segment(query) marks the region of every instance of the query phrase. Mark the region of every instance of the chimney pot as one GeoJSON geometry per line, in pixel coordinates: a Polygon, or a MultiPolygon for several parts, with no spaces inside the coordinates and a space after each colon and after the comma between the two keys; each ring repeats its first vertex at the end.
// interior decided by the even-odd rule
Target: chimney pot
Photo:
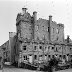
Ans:
{"type": "Polygon", "coordinates": [[[49,20],[52,21],[52,15],[49,15],[49,20]]]}
{"type": "Polygon", "coordinates": [[[23,15],[25,13],[26,13],[27,8],[22,8],[23,15]]]}

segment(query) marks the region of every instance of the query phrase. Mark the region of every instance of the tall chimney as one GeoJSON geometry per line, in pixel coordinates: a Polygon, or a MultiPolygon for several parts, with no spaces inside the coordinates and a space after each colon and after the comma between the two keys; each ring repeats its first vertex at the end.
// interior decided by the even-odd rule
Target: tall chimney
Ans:
{"type": "Polygon", "coordinates": [[[37,18],[37,12],[35,11],[33,12],[34,22],[36,22],[37,18]]]}
{"type": "Polygon", "coordinates": [[[23,14],[26,13],[27,8],[22,8],[22,12],[23,14]]]}
{"type": "Polygon", "coordinates": [[[52,16],[50,14],[49,19],[49,21],[52,22],[52,16]]]}
{"type": "Polygon", "coordinates": [[[51,42],[51,26],[52,20],[52,16],[50,14],[49,19],[49,25],[48,23],[49,27],[48,25],[49,33],[49,42],[51,42]]]}
{"type": "Polygon", "coordinates": [[[70,38],[68,34],[67,37],[67,43],[69,43],[70,38]]]}

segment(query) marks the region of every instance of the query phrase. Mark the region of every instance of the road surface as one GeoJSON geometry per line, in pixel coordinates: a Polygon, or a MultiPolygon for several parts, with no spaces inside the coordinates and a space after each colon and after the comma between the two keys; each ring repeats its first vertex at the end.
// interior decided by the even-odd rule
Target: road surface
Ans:
{"type": "Polygon", "coordinates": [[[67,69],[65,70],[61,70],[56,72],[72,72],[72,69],[67,69]]]}
{"type": "MultiPolygon", "coordinates": [[[[6,66],[5,66],[2,71],[0,69],[0,72],[41,72],[43,71],[39,71],[29,70],[21,68],[17,68],[10,66],[12,67],[8,66],[10,67],[6,66]]],[[[55,72],[72,72],[72,69],[66,69],[66,70],[54,71],[55,72]]]]}
{"type": "MultiPolygon", "coordinates": [[[[24,69],[12,68],[4,68],[2,72],[42,72],[40,71],[35,71],[24,69]]],[[[66,70],[54,71],[55,72],[72,72],[72,69],[66,69],[66,70]]],[[[1,71],[0,70],[0,72],[1,72],[1,71]]]]}

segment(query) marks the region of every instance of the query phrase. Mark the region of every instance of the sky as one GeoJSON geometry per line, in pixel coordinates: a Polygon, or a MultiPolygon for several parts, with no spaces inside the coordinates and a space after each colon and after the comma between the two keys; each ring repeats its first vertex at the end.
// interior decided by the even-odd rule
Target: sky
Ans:
{"type": "Polygon", "coordinates": [[[25,7],[29,8],[28,9],[27,11],[32,15],[33,13],[33,11],[37,11],[37,19],[41,18],[49,20],[47,19],[49,19],[49,15],[52,15],[52,20],[58,22],[56,23],[60,23],[64,24],[64,37],[67,38],[67,35],[70,35],[71,40],[72,38],[72,0],[0,0],[0,45],[1,45],[7,41],[8,39],[9,41],[9,32],[16,32],[16,18],[18,13],[22,12],[22,8],[25,7]]]}

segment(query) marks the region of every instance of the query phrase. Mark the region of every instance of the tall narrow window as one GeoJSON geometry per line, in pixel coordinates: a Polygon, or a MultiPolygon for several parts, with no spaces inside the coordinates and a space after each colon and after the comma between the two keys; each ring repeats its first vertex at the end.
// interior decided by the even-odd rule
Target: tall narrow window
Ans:
{"type": "Polygon", "coordinates": [[[34,46],[34,50],[36,50],[37,46],[34,46]]]}
{"type": "Polygon", "coordinates": [[[34,59],[37,59],[37,55],[34,55],[34,59]]]}
{"type": "Polygon", "coordinates": [[[49,31],[49,26],[48,28],[48,33],[49,31]]]}
{"type": "Polygon", "coordinates": [[[58,51],[57,47],[56,46],[56,51],[58,51]]]}
{"type": "Polygon", "coordinates": [[[53,29],[53,34],[54,32],[54,27],[53,29]]]}
{"type": "Polygon", "coordinates": [[[57,27],[56,32],[59,33],[59,29],[57,27]]]}

